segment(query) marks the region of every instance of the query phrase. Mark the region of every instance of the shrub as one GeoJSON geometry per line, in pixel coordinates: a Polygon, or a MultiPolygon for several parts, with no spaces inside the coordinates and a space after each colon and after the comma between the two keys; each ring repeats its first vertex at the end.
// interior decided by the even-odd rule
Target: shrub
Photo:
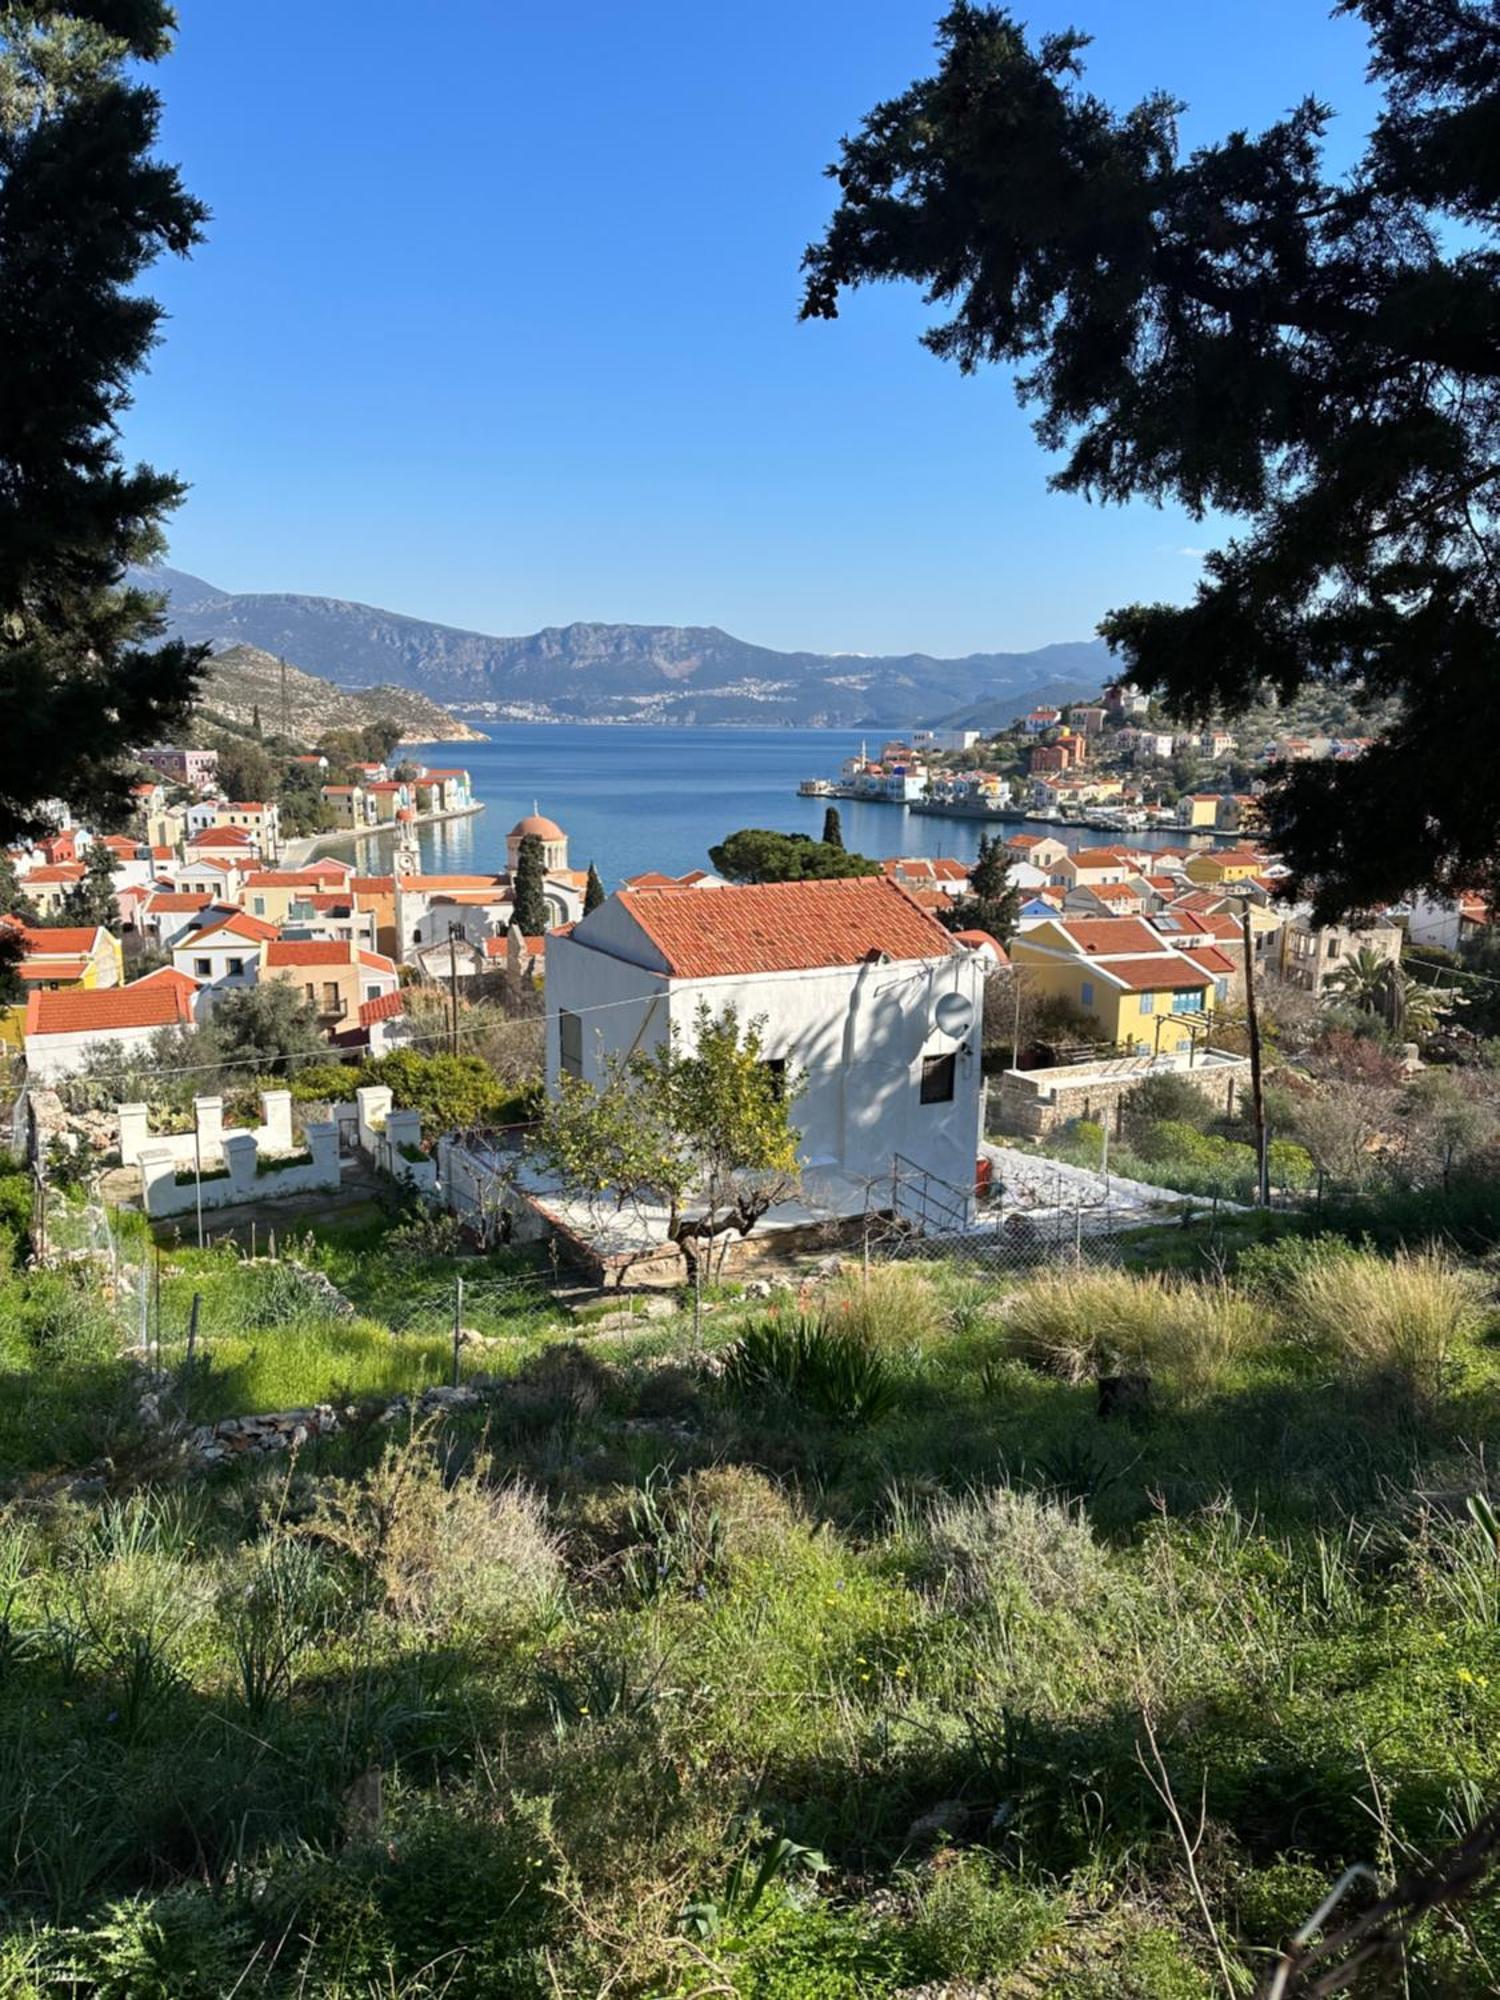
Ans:
{"type": "Polygon", "coordinates": [[[877,1422],[895,1406],[896,1387],[881,1356],[860,1336],[823,1319],[800,1318],[785,1323],[771,1318],[751,1325],[725,1357],[724,1381],[729,1393],[741,1402],[755,1404],[780,1398],[825,1421],[851,1427],[877,1422]]]}
{"type": "Polygon", "coordinates": [[[999,1599],[1019,1589],[1042,1611],[1080,1608],[1103,1595],[1111,1581],[1107,1562],[1078,1504],[1001,1484],[935,1502],[919,1530],[918,1577],[961,1606],[999,1599]]]}
{"type": "Polygon", "coordinates": [[[253,1954],[247,1923],[228,1917],[203,1891],[183,1886],[155,1897],[110,1903],[98,1925],[80,1934],[75,1945],[76,1971],[96,2000],[210,2000],[235,1988],[253,1954]]]}
{"type": "Polygon", "coordinates": [[[1456,1347],[1479,1331],[1483,1309],[1475,1277],[1439,1250],[1401,1253],[1389,1260],[1367,1252],[1348,1259],[1326,1258],[1305,1265],[1289,1289],[1285,1308],[1291,1332],[1328,1352],[1346,1375],[1397,1387],[1414,1399],[1432,1399],[1443,1387],[1456,1347]]]}
{"type": "Polygon", "coordinates": [[[252,1330],[284,1326],[304,1318],[325,1318],[338,1315],[339,1305],[337,1294],[322,1274],[307,1271],[294,1264],[277,1261],[249,1267],[239,1310],[242,1325],[252,1330]]]}
{"type": "Polygon", "coordinates": [[[387,1249],[397,1256],[414,1259],[433,1259],[457,1256],[465,1246],[463,1228],[457,1217],[445,1211],[430,1209],[424,1204],[420,1211],[410,1214],[390,1231],[385,1240],[387,1249]]]}
{"type": "Polygon", "coordinates": [[[1316,1170],[1311,1154],[1301,1145],[1285,1139],[1272,1139],[1267,1146],[1267,1161],[1269,1180],[1273,1186],[1296,1190],[1304,1190],[1312,1185],[1316,1170]]]}
{"type": "Polygon", "coordinates": [[[1284,1309],[1307,1273],[1329,1265],[1337,1272],[1355,1262],[1360,1254],[1344,1237],[1325,1234],[1314,1237],[1288,1236],[1272,1242],[1248,1247],[1240,1252],[1236,1266],[1236,1279],[1254,1299],[1275,1310],[1284,1309]]]}
{"type": "Polygon", "coordinates": [[[1170,1073],[1146,1078],[1124,1098],[1120,1113],[1124,1137],[1135,1150],[1143,1151],[1140,1141],[1155,1125],[1168,1122],[1202,1130],[1214,1115],[1213,1108],[1205,1095],[1182,1077],[1170,1073]]]}
{"type": "Polygon", "coordinates": [[[307,1531],[348,1554],[392,1616],[427,1631],[504,1629],[546,1613],[562,1584],[561,1540],[548,1523],[544,1500],[523,1485],[493,1485],[489,1458],[477,1455],[459,1477],[449,1481],[430,1440],[430,1427],[422,1427],[402,1442],[389,1444],[378,1465],[362,1480],[335,1482],[323,1495],[307,1531]]]}
{"type": "Polygon", "coordinates": [[[999,1974],[1019,1968],[1050,1936],[1061,1930],[1066,1908],[1064,1900],[1020,1881],[982,1853],[955,1854],[950,1865],[921,1878],[918,1907],[902,1933],[901,1944],[913,1974],[927,1980],[992,1980],[999,1974]]]}

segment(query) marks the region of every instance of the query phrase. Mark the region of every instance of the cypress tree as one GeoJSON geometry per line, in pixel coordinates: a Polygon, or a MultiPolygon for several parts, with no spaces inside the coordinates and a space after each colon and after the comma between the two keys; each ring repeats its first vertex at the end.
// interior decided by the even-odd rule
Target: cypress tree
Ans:
{"type": "Polygon", "coordinates": [[[135,69],[166,54],[173,16],[164,0],[19,0],[0,11],[0,502],[0,713],[5,717],[0,768],[0,842],[44,830],[44,802],[57,797],[106,823],[122,824],[130,808],[123,752],[176,732],[186,719],[204,650],[177,643],[153,646],[164,626],[160,600],[124,581],[127,568],[162,553],[161,523],[185,491],[177,477],[123,462],[118,433],[130,382],[157,341],[162,308],[138,289],[141,276],[164,251],[184,256],[199,238],[206,212],[155,153],[160,102],[135,69]]]}
{"type": "Polygon", "coordinates": [[[520,842],[513,886],[513,923],[526,935],[531,936],[543,934],[549,926],[544,890],[545,871],[542,842],[536,835],[525,835],[520,842]]]}
{"type": "Polygon", "coordinates": [[[591,860],[588,870],[583,904],[584,914],[588,914],[606,900],[605,891],[595,866],[591,860]]]}
{"type": "Polygon", "coordinates": [[[830,805],[825,812],[822,836],[823,843],[840,851],[844,849],[840,812],[836,806],[830,805]]]}

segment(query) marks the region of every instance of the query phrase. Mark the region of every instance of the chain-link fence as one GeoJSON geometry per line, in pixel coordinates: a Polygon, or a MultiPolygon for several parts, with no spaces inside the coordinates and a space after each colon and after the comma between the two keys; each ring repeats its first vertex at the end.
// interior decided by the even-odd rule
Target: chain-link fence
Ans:
{"type": "Polygon", "coordinates": [[[863,1220],[862,1251],[866,1264],[938,1257],[988,1277],[1023,1276],[1048,1266],[1115,1263],[1118,1259],[1117,1232],[1133,1220],[1123,1203],[1081,1193],[1058,1172],[1050,1187],[1034,1179],[1022,1190],[991,1183],[963,1189],[897,1154],[890,1179],[874,1190],[863,1220]]]}

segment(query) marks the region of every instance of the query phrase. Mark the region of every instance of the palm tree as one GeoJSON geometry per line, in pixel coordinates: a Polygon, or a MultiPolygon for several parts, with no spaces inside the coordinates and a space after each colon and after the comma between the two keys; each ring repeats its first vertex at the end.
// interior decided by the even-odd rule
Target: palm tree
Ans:
{"type": "Polygon", "coordinates": [[[1369,947],[1360,947],[1328,981],[1329,990],[1335,992],[1361,1012],[1385,1018],[1387,1011],[1389,961],[1369,947]]]}
{"type": "Polygon", "coordinates": [[[1386,1017],[1393,1032],[1403,1040],[1416,1041],[1435,1032],[1444,1011],[1436,990],[1418,982],[1398,965],[1393,962],[1388,969],[1386,1004],[1386,1017]]]}

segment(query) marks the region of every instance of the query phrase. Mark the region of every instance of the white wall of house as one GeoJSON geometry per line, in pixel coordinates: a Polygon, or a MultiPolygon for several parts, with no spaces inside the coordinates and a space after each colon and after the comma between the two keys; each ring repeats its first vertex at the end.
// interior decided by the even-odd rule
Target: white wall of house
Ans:
{"type": "Polygon", "coordinates": [[[255,940],[237,939],[231,943],[215,940],[196,946],[190,937],[172,950],[173,969],[200,982],[200,990],[194,1004],[195,1018],[200,1021],[210,1014],[217,999],[227,992],[244,989],[258,984],[261,946],[255,940]]]}
{"type": "Polygon", "coordinates": [[[149,1050],[161,1027],[157,1025],[147,1028],[91,1030],[67,1034],[27,1035],[24,1040],[27,1068],[31,1082],[43,1082],[76,1074],[83,1070],[91,1053],[102,1048],[118,1048],[124,1051],[149,1050]]]}
{"type": "Polygon", "coordinates": [[[1413,901],[1407,927],[1408,940],[1414,945],[1456,951],[1463,935],[1459,904],[1456,900],[1433,899],[1420,895],[1413,901]]]}
{"type": "MultiPolygon", "coordinates": [[[[581,1075],[600,1081],[612,1056],[660,1042],[673,1026],[690,1047],[700,1003],[718,1015],[733,1006],[742,1021],[762,1017],[766,1058],[783,1061],[806,1080],[793,1110],[803,1164],[873,1181],[888,1174],[896,1152],[960,1187],[972,1188],[981,1135],[982,1091],[978,1037],[985,969],[980,955],[708,979],[674,980],[663,972],[565,936],[547,942],[547,1086],[557,1089],[567,1015],[576,1018],[581,1075]],[[974,1026],[962,1042],[940,1031],[934,1017],[939,998],[955,991],[970,1001],[974,1026]],[[952,1056],[952,1096],[923,1103],[924,1065],[952,1056]]],[[[607,944],[600,922],[616,906],[606,903],[591,919],[597,945],[607,944]]],[[[928,1067],[928,1091],[945,1079],[928,1067]]],[[[620,941],[638,952],[640,932],[620,941]]]]}

